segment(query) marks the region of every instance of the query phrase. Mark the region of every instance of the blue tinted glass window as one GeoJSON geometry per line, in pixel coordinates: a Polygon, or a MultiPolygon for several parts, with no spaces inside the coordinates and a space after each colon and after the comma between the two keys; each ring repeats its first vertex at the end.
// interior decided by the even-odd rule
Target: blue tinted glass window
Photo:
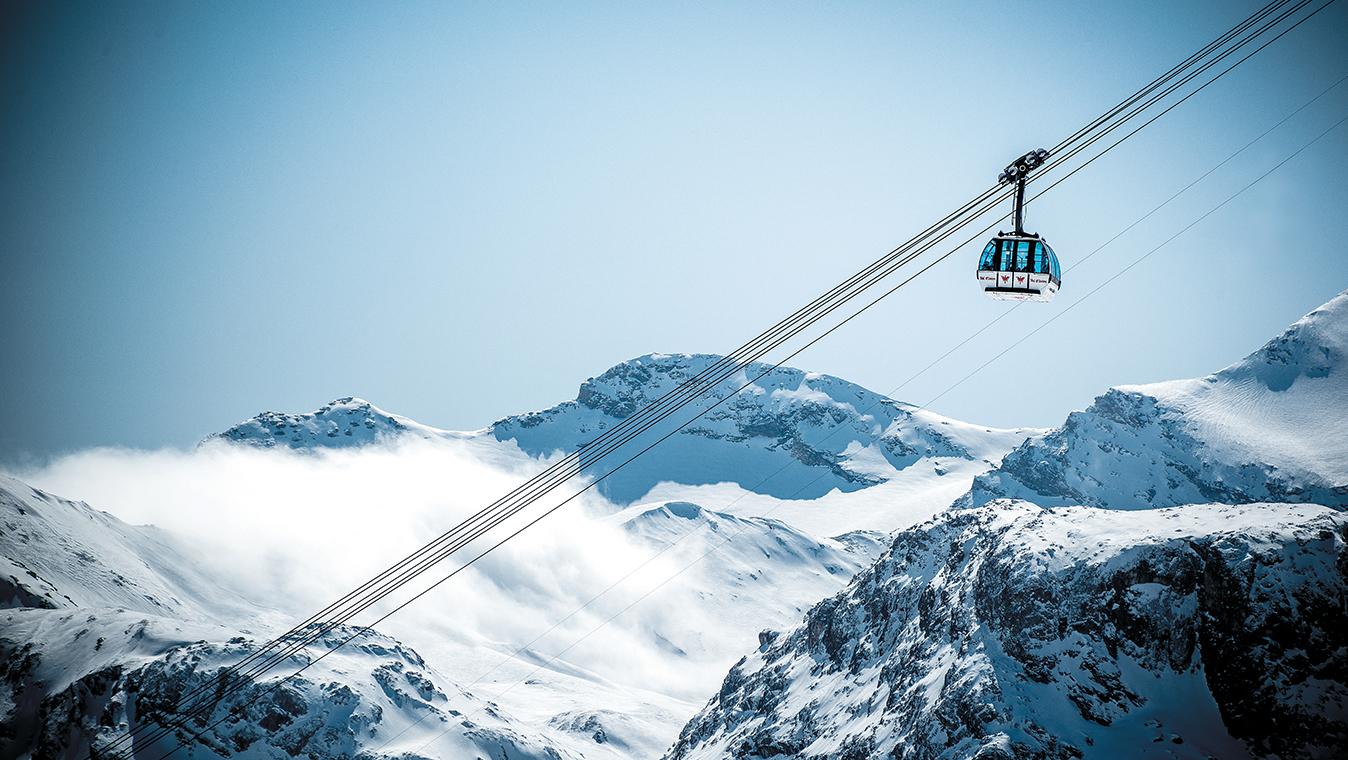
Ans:
{"type": "Polygon", "coordinates": [[[1029,241],[1021,241],[1018,243],[1017,264],[1016,270],[1021,272],[1030,271],[1031,267],[1031,245],[1029,241]]]}
{"type": "Polygon", "coordinates": [[[985,248],[980,258],[979,267],[980,270],[989,270],[993,269],[993,257],[996,251],[996,246],[995,242],[990,242],[985,248]]]}
{"type": "Polygon", "coordinates": [[[1051,248],[1045,245],[1045,254],[1047,258],[1048,271],[1053,278],[1060,279],[1059,261],[1051,248]]]}

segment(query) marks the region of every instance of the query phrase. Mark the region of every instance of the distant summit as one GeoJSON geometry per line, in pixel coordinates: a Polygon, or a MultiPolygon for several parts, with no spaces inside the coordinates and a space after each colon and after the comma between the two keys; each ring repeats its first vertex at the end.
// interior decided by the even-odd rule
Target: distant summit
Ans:
{"type": "MultiPolygon", "coordinates": [[[[663,480],[691,485],[733,481],[746,489],[788,499],[814,499],[835,489],[846,492],[882,483],[922,460],[954,462],[996,460],[1037,429],[996,430],[960,422],[897,401],[832,376],[754,363],[633,442],[620,447],[601,467],[606,469],[622,462],[700,411],[728,397],[752,380],[751,385],[661,444],[658,450],[623,467],[600,484],[601,491],[619,503],[638,499],[663,480]]],[[[576,450],[722,359],[711,354],[649,354],[622,363],[581,384],[576,399],[542,411],[509,417],[494,424],[488,432],[499,439],[512,441],[534,457],[576,450]]]]}
{"type": "Polygon", "coordinates": [[[311,413],[290,413],[267,411],[236,425],[221,433],[211,435],[203,443],[222,440],[265,448],[284,447],[298,449],[354,447],[409,434],[427,438],[440,437],[452,434],[385,411],[358,397],[344,397],[333,401],[311,413]]]}
{"type": "MultiPolygon", "coordinates": [[[[989,467],[1037,429],[997,430],[953,420],[886,397],[836,377],[755,363],[607,456],[595,475],[622,463],[696,413],[729,396],[761,373],[767,374],[660,445],[651,455],[629,463],[600,483],[600,491],[614,501],[630,504],[664,481],[689,486],[733,482],[746,489],[785,499],[813,499],[833,491],[853,491],[886,482],[921,461],[938,475],[957,470],[968,477],[989,467]]],[[[534,458],[576,451],[722,358],[711,354],[649,354],[619,364],[580,384],[576,398],[541,411],[506,417],[482,431],[458,433],[427,426],[383,410],[358,397],[341,398],[309,414],[266,412],[209,438],[264,448],[310,449],[360,446],[411,435],[427,438],[487,439],[515,445],[534,458]]]]}

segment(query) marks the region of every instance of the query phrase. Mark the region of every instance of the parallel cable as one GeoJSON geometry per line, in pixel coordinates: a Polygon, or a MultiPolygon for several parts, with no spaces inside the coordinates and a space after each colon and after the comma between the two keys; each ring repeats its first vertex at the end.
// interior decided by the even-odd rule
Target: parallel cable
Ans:
{"type": "MultiPolygon", "coordinates": [[[[240,675],[237,665],[233,674],[243,679],[266,669],[289,656],[378,601],[428,568],[487,532],[549,490],[602,459],[703,394],[774,348],[857,296],[860,292],[915,258],[1003,200],[1006,193],[994,188],[981,194],[904,245],[898,248],[784,320],[776,326],[723,359],[719,365],[715,363],[633,416],[520,486],[509,494],[373,579],[251,655],[241,665],[256,663],[260,666],[240,675]],[[293,637],[336,610],[343,610],[338,619],[310,634],[308,642],[293,637]],[[290,641],[289,646],[263,660],[262,652],[290,641]],[[516,506],[509,499],[529,498],[508,514],[500,508],[516,506]],[[986,201],[991,197],[992,201],[971,212],[982,201],[986,201]],[[866,282],[861,289],[854,288],[857,282],[866,282]],[[435,555],[425,557],[427,550],[437,551],[435,555]],[[907,250],[917,245],[917,250],[907,250]]],[[[214,698],[200,700],[211,708],[228,695],[230,683],[216,688],[214,698]]],[[[1243,45],[1310,1],[1306,0],[1239,44],[1243,45]]],[[[1255,15],[1263,17],[1282,4],[1273,3],[1255,15]]],[[[1189,80],[1191,76],[1149,102],[1143,109],[1189,80]]],[[[624,466],[625,462],[599,478],[601,480],[624,466]]],[[[1236,29],[1248,29],[1250,24],[1243,22],[1236,29]]],[[[222,673],[222,683],[230,677],[231,673],[222,673]]],[[[1071,158],[1078,150],[1061,159],[1058,163],[1071,158]]],[[[1223,54],[1230,55],[1239,45],[1223,54]]],[[[1134,111],[1128,118],[1140,113],[1140,109],[1134,111]]],[[[1154,90],[1154,84],[1143,89],[1154,90]]],[[[1136,95],[1129,101],[1136,102],[1136,95]]],[[[1211,62],[1199,72],[1211,66],[1211,62]]],[[[167,733],[173,727],[165,727],[167,733]]]]}
{"type": "MultiPolygon", "coordinates": [[[[588,466],[589,462],[586,462],[584,466],[588,466]]],[[[710,385],[715,383],[709,383],[706,385],[710,385]]],[[[304,645],[302,644],[298,645],[301,647],[304,645]]],[[[584,450],[582,450],[582,455],[584,452],[584,450]]],[[[322,635],[321,633],[317,635],[322,635]]],[[[620,445],[621,445],[621,443],[617,444],[620,445]]]]}
{"type": "MultiPolygon", "coordinates": [[[[301,648],[303,647],[303,643],[298,643],[298,647],[296,648],[301,648]]],[[[323,633],[318,633],[319,636],[323,635],[321,634],[323,633]]],[[[588,463],[590,462],[586,462],[586,465],[590,464],[588,463]]],[[[476,538],[476,536],[473,536],[473,538],[476,538]]],[[[584,451],[581,452],[584,453],[584,451]]],[[[356,611],[359,612],[359,610],[356,611]]],[[[473,539],[468,539],[471,540],[473,539]]]]}
{"type": "MultiPolygon", "coordinates": [[[[1068,311],[1092,296],[1140,263],[1224,207],[1333,131],[1348,121],[1348,116],[1344,116],[1309,141],[1212,208],[1195,219],[1161,243],[1133,261],[1116,273],[1075,301],[1062,311],[1055,314],[997,354],[985,361],[980,366],[921,405],[916,407],[915,411],[927,409],[938,400],[988,366],[1055,321],[1068,311]]],[[[599,623],[593,628],[555,654],[546,656],[551,659],[556,660],[628,611],[633,608],[700,562],[731,542],[733,538],[743,532],[747,528],[741,527],[735,532],[719,536],[719,543],[713,544],[700,555],[681,567],[672,574],[599,623]]],[[[1101,250],[1122,235],[1166,205],[1179,195],[1196,184],[1283,123],[1293,115],[1306,107],[1304,105],[1235,152],[1177,193],[1118,233],[1093,251],[1091,255],[1101,250]]],[[[521,682],[528,679],[543,669],[544,665],[537,665],[521,679],[513,679],[511,685],[504,690],[495,693],[491,699],[498,700],[521,682]]],[[[964,340],[964,344],[1002,317],[1018,308],[1022,304],[1017,304],[989,323],[964,340]]],[[[424,716],[422,716],[380,746],[380,751],[412,727],[420,723],[424,716]]],[[[448,727],[420,746],[418,751],[423,750],[450,731],[452,727],[448,727]]],[[[822,473],[798,488],[789,498],[793,498],[823,477],[822,473]]],[[[780,502],[761,516],[765,518],[781,506],[780,502]]],[[[760,481],[765,482],[786,468],[784,466],[760,481]]],[[[466,718],[470,719],[482,709],[480,705],[471,713],[467,714],[466,718]]],[[[631,576],[634,570],[609,587],[611,589],[623,580],[631,576]]],[[[655,556],[662,554],[671,547],[667,546],[659,551],[655,556]]],[[[554,626],[534,640],[536,641],[556,627],[554,626]]],[[[918,375],[914,375],[898,387],[905,385],[918,375]]],[[[1341,79],[1329,88],[1330,90],[1344,80],[1341,79]]],[[[874,402],[867,410],[872,409],[880,402],[874,402]]],[[[568,614],[567,618],[572,617],[579,609],[572,613],[568,614]]],[[[741,494],[731,504],[743,498],[741,494]]],[[[688,535],[684,533],[675,543],[688,535]]],[[[841,428],[836,426],[831,435],[841,428]]],[[[597,598],[608,591],[607,590],[594,598],[597,598]]],[[[1311,102],[1321,97],[1317,96],[1311,102]]],[[[474,684],[480,682],[480,678],[474,684]]]]}

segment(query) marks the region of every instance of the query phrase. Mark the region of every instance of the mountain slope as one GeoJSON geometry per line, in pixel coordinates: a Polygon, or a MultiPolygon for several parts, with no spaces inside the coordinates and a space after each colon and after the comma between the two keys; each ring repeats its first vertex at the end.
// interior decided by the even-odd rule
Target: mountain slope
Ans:
{"type": "Polygon", "coordinates": [[[719,692],[687,726],[668,755],[670,759],[733,757],[871,758],[1156,757],[1331,756],[1348,738],[1348,631],[1342,624],[1348,593],[1348,516],[1320,506],[1261,504],[1239,506],[1199,505],[1132,513],[1081,507],[1047,509],[1023,502],[997,502],[986,506],[948,512],[922,527],[901,533],[875,567],[857,576],[844,592],[815,606],[800,626],[784,635],[764,633],[760,648],[731,669],[719,692]]]}
{"type": "MultiPolygon", "coordinates": [[[[101,747],[145,720],[147,708],[167,709],[184,690],[212,681],[219,670],[238,662],[282,623],[288,626],[300,611],[279,612],[253,603],[209,575],[190,547],[172,533],[148,526],[131,526],[106,513],[41,491],[12,478],[0,477],[0,598],[8,608],[0,616],[0,757],[87,757],[90,742],[101,747]]],[[[402,644],[373,630],[274,694],[267,690],[282,676],[315,659],[355,629],[344,628],[326,635],[246,688],[239,698],[217,706],[213,718],[224,718],[233,704],[257,700],[191,742],[199,756],[272,758],[300,753],[310,757],[402,757],[434,742],[436,757],[513,757],[539,760],[580,757],[543,736],[552,730],[527,728],[502,714],[495,705],[464,692],[402,644]]],[[[157,757],[172,743],[136,749],[157,757]]]]}
{"type": "Polygon", "coordinates": [[[1256,501],[1305,502],[1348,508],[1348,342],[1348,292],[1312,312],[1247,358],[1205,378],[1116,388],[1097,398],[1089,409],[1071,414],[1061,428],[1031,439],[1012,451],[997,469],[975,479],[968,503],[981,504],[997,498],[1023,498],[1043,505],[1080,504],[1132,509],[1202,502],[1247,503],[1256,501]]]}
{"type": "Polygon", "coordinates": [[[191,558],[192,550],[168,533],[150,526],[131,526],[86,504],[56,497],[9,477],[0,476],[0,607],[114,607],[189,620],[245,623],[267,613],[204,572],[191,558]]]}
{"type": "MultiPolygon", "coordinates": [[[[601,491],[620,504],[637,500],[663,481],[695,485],[731,482],[751,491],[785,499],[813,499],[835,490],[851,492],[891,480],[921,460],[995,460],[1035,430],[995,430],[955,421],[885,397],[837,378],[783,367],[771,371],[742,392],[660,445],[652,454],[623,467],[600,484],[601,491]]],[[[512,441],[534,456],[571,451],[587,443],[717,361],[720,357],[702,354],[650,354],[618,365],[582,384],[576,398],[546,410],[505,418],[488,429],[497,439],[512,441]]],[[[616,452],[602,466],[603,470],[623,461],[694,413],[729,395],[770,367],[757,363],[712,390],[707,401],[695,403],[616,452]]]]}
{"type": "Polygon", "coordinates": [[[539,614],[538,633],[559,621],[564,626],[544,636],[453,645],[446,635],[420,649],[459,683],[473,683],[490,673],[477,691],[499,703],[504,711],[527,726],[543,730],[561,746],[595,760],[658,757],[743,650],[754,645],[761,627],[791,625],[815,601],[842,588],[854,573],[869,565],[884,547],[882,535],[859,533],[820,539],[776,521],[718,513],[684,502],[638,505],[598,519],[633,539],[631,544],[605,545],[609,551],[633,553],[609,574],[565,589],[587,607],[568,619],[569,603],[553,615],[539,614]],[[592,630],[606,643],[584,638],[592,630]]]}
{"type": "MultiPolygon", "coordinates": [[[[191,748],[187,756],[202,758],[270,758],[301,756],[318,760],[349,757],[406,758],[434,742],[439,757],[557,760],[573,757],[500,715],[492,705],[453,687],[410,648],[372,631],[273,690],[281,674],[294,671],[355,631],[344,627],[332,631],[317,644],[295,654],[277,670],[215,706],[209,716],[154,743],[136,742],[137,756],[160,757],[181,741],[191,748]]],[[[0,750],[0,757],[86,757],[135,729],[152,714],[172,708],[183,693],[218,681],[218,672],[247,655],[256,643],[223,629],[112,610],[23,610],[0,612],[0,750]]]]}
{"type": "Polygon", "coordinates": [[[659,634],[677,657],[692,660],[714,659],[726,664],[765,626],[790,625],[818,598],[835,592],[878,557],[886,543],[884,534],[860,531],[833,538],[818,538],[779,521],[720,513],[684,501],[633,507],[609,518],[620,523],[626,533],[655,548],[668,549],[663,556],[676,568],[691,568],[681,573],[685,584],[651,600],[651,605],[689,609],[682,620],[671,621],[659,634]]]}

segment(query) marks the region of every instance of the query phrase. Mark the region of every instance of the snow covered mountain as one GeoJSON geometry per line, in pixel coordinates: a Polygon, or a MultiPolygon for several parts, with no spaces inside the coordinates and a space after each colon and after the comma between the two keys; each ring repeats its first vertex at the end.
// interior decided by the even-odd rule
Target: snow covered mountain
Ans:
{"type": "Polygon", "coordinates": [[[1071,414],[1062,427],[1027,441],[1009,454],[998,468],[975,479],[969,502],[977,505],[1002,497],[1023,498],[1042,505],[1086,504],[1127,510],[1201,502],[1244,503],[1259,501],[1300,502],[1348,507],[1348,326],[1348,293],[1344,293],[1304,317],[1246,359],[1205,378],[1114,388],[1096,399],[1089,409],[1071,414]]]}
{"type": "MultiPolygon", "coordinates": [[[[832,376],[779,367],[644,455],[600,481],[598,491],[619,505],[681,501],[747,517],[767,516],[821,536],[856,530],[896,530],[924,520],[967,491],[974,477],[989,470],[1019,443],[1042,431],[1032,428],[996,429],[955,420],[875,393],[832,376]]],[[[508,417],[480,431],[456,432],[434,428],[382,410],[359,398],[338,399],[308,414],[266,412],[202,441],[302,451],[362,446],[407,437],[471,442],[482,459],[507,458],[519,450],[534,458],[573,452],[720,358],[703,354],[652,354],[624,362],[581,384],[576,398],[542,411],[508,417]]],[[[586,473],[596,476],[623,462],[701,410],[731,394],[769,368],[758,363],[712,390],[712,399],[693,404],[618,448],[586,473]]]]}
{"type": "Polygon", "coordinates": [[[85,607],[116,607],[137,612],[189,620],[250,624],[267,612],[208,574],[192,559],[193,549],[176,537],[152,526],[131,526],[84,503],[53,496],[9,477],[0,476],[0,607],[32,607],[54,609],[85,607]]]}
{"type": "Polygon", "coordinates": [[[785,634],[763,631],[758,650],[733,667],[716,696],[684,730],[667,758],[759,757],[912,758],[1334,756],[1348,741],[1348,516],[1348,404],[1348,294],[1339,295],[1246,359],[1203,379],[1112,389],[1061,427],[1023,442],[942,515],[900,534],[881,560],[785,634]]]}
{"type": "Polygon", "coordinates": [[[267,448],[284,447],[300,450],[322,447],[335,448],[360,446],[406,435],[432,438],[455,435],[449,432],[426,426],[402,416],[389,413],[360,398],[344,397],[333,401],[310,413],[263,412],[220,433],[212,434],[203,443],[219,440],[267,448]]]}
{"type": "MultiPolygon", "coordinates": [[[[702,697],[764,625],[789,626],[819,597],[835,592],[876,557],[884,545],[881,534],[860,532],[820,540],[778,521],[716,513],[688,503],[644,504],[595,519],[612,525],[663,560],[593,613],[598,617],[638,599],[647,604],[628,613],[638,638],[627,645],[649,648],[649,657],[674,659],[679,686],[617,671],[603,672],[575,656],[555,656],[569,640],[534,642],[519,656],[522,640],[471,642],[448,647],[428,637],[435,656],[427,661],[386,634],[371,633],[365,646],[331,658],[276,694],[264,693],[281,675],[319,657],[336,634],[271,672],[237,701],[260,700],[194,742],[199,754],[264,756],[296,750],[313,757],[361,756],[492,757],[622,758],[659,756],[702,697]],[[662,585],[667,573],[676,571],[680,584],[662,585]],[[503,659],[507,662],[484,681],[480,677],[503,659]],[[477,694],[455,685],[480,682],[477,694]]],[[[265,610],[211,579],[182,539],[159,529],[126,525],[115,517],[6,478],[0,482],[0,552],[11,571],[6,576],[9,611],[0,615],[0,706],[0,755],[80,756],[90,745],[112,741],[144,719],[145,706],[158,706],[242,658],[258,642],[309,610],[265,610]]],[[[593,597],[600,587],[576,588],[577,598],[593,597]]],[[[228,704],[218,707],[216,717],[228,716],[228,704]]],[[[524,605],[534,590],[519,589],[524,605]]]]}
{"type": "MultiPolygon", "coordinates": [[[[662,481],[691,485],[734,483],[745,489],[783,499],[814,499],[832,491],[851,492],[891,480],[921,461],[993,461],[1036,430],[995,430],[955,421],[885,397],[835,377],[783,367],[773,370],[659,446],[658,455],[641,458],[602,481],[599,489],[612,500],[626,504],[641,498],[662,481]]],[[[716,362],[721,357],[704,354],[650,354],[620,364],[581,385],[576,399],[542,411],[510,417],[495,423],[488,431],[498,439],[512,441],[534,456],[573,451],[716,362]]],[[[624,461],[674,425],[733,393],[770,368],[757,362],[711,391],[708,401],[693,405],[638,440],[619,448],[601,468],[624,461]]]]}
{"type": "MultiPolygon", "coordinates": [[[[778,368],[601,484],[608,502],[581,516],[623,550],[597,572],[577,572],[574,555],[544,542],[528,557],[566,581],[519,573],[489,557],[479,568],[502,606],[529,623],[474,631],[455,617],[428,615],[370,636],[371,647],[324,660],[311,674],[205,736],[200,754],[422,757],[630,758],[667,757],[1046,757],[1315,755],[1348,741],[1344,626],[1348,489],[1346,381],[1347,294],[1313,313],[1244,361],[1203,379],[1112,389],[1055,431],[989,429],[944,418],[828,376],[778,368]],[[676,738],[675,733],[755,639],[759,650],[733,668],[716,695],[676,738]]],[[[202,681],[275,629],[273,614],[213,583],[178,539],[8,481],[0,481],[0,593],[15,610],[1,614],[0,757],[14,747],[44,747],[59,755],[116,735],[137,718],[128,705],[202,681]]],[[[442,445],[523,473],[541,465],[536,459],[581,447],[718,358],[713,356],[652,354],[621,364],[582,384],[575,400],[463,434],[425,426],[349,397],[308,414],[266,413],[204,441],[204,457],[221,444],[292,450],[351,449],[411,437],[432,441],[434,467],[442,445]]],[[[315,471],[329,458],[232,452],[315,471]]],[[[673,427],[671,421],[612,455],[616,464],[673,427]]],[[[766,368],[757,366],[715,390],[720,400],[766,368]]],[[[373,448],[369,453],[406,459],[404,449],[373,448]]],[[[281,623],[310,610],[286,610],[281,623]]]]}
{"type": "MultiPolygon", "coordinates": [[[[153,527],[128,525],[110,514],[40,491],[12,478],[0,477],[0,589],[4,610],[0,622],[0,757],[82,757],[140,725],[148,708],[165,709],[187,690],[212,681],[219,670],[235,664],[300,612],[266,609],[208,575],[181,538],[153,527]]],[[[408,647],[378,632],[369,632],[274,693],[268,691],[281,676],[313,661],[356,629],[334,630],[216,708],[211,719],[223,723],[193,738],[185,733],[136,750],[160,755],[181,738],[208,757],[275,757],[278,752],[316,757],[400,757],[433,740],[439,757],[516,757],[542,760],[581,757],[558,749],[548,739],[504,716],[494,704],[461,690],[408,647]],[[244,705],[242,715],[229,714],[234,704],[244,705]]]]}
{"type": "MultiPolygon", "coordinates": [[[[390,638],[370,631],[324,660],[315,659],[355,630],[341,627],[284,663],[290,672],[312,662],[310,670],[278,686],[281,671],[257,680],[218,704],[187,731],[179,730],[152,743],[144,731],[134,746],[137,756],[159,757],[183,742],[193,757],[269,758],[299,756],[320,760],[355,757],[402,759],[434,741],[442,757],[560,760],[577,756],[559,751],[542,738],[500,715],[494,706],[454,687],[413,651],[390,638]]],[[[75,758],[106,749],[140,725],[149,711],[171,709],[183,693],[219,682],[216,674],[254,651],[255,642],[225,629],[119,610],[18,609],[0,612],[0,757],[75,758]]]]}
{"type": "Polygon", "coordinates": [[[1348,515],[1310,504],[1198,505],[1129,513],[1086,507],[1044,508],[1023,502],[998,501],[982,507],[950,511],[918,528],[903,532],[874,567],[857,576],[845,591],[814,606],[800,626],[784,634],[764,631],[759,649],[737,663],[703,711],[686,726],[667,758],[984,758],[1334,756],[1348,740],[1348,629],[1343,624],[1348,598],[1348,515]]]}

